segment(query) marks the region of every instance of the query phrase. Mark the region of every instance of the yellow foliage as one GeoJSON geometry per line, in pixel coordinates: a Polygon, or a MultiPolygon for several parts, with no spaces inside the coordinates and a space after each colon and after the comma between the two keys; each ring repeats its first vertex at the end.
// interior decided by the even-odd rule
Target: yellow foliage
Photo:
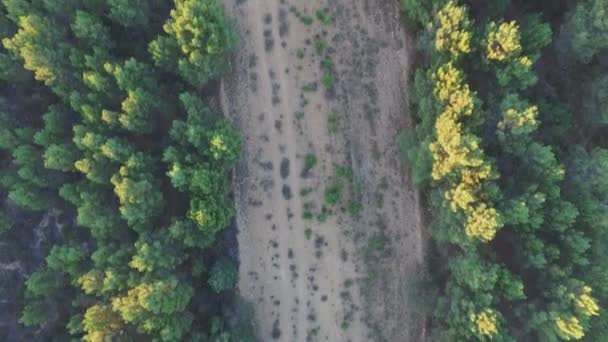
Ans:
{"type": "Polygon", "coordinates": [[[471,237],[479,239],[484,242],[488,242],[492,240],[501,224],[500,217],[496,209],[489,207],[484,203],[481,203],[472,210],[465,211],[467,218],[465,229],[466,234],[471,237]]]}
{"type": "Polygon", "coordinates": [[[528,132],[535,129],[538,125],[537,117],[539,112],[537,106],[531,106],[526,109],[522,111],[517,110],[512,108],[507,109],[503,114],[503,118],[498,124],[498,128],[502,130],[507,128],[515,131],[520,130],[528,132]]]}
{"type": "Polygon", "coordinates": [[[122,322],[117,313],[109,306],[96,304],[87,309],[84,316],[84,329],[86,333],[83,338],[84,341],[93,342],[103,342],[111,340],[114,333],[121,328],[122,322]]]}
{"type": "Polygon", "coordinates": [[[584,333],[583,328],[577,318],[573,316],[565,319],[559,318],[556,320],[556,324],[557,332],[563,339],[568,341],[573,339],[578,340],[584,337],[584,333]]]}
{"type": "Polygon", "coordinates": [[[525,56],[521,57],[518,59],[519,63],[527,67],[531,67],[532,63],[532,61],[529,57],[525,56]]]}
{"type": "Polygon", "coordinates": [[[592,289],[588,286],[583,286],[582,290],[580,295],[570,294],[570,298],[573,299],[576,306],[584,315],[589,316],[598,316],[600,308],[595,299],[591,295],[592,289]]]}
{"type": "Polygon", "coordinates": [[[481,335],[488,336],[492,336],[497,334],[497,320],[496,315],[491,309],[487,309],[477,314],[472,313],[469,317],[473,325],[471,329],[474,333],[481,335]]]}
{"type": "Polygon", "coordinates": [[[451,210],[455,212],[459,209],[466,211],[471,209],[471,204],[475,202],[476,198],[474,193],[475,189],[471,186],[465,183],[461,183],[451,190],[450,190],[445,193],[445,197],[450,203],[451,210]]]}
{"type": "Polygon", "coordinates": [[[221,136],[217,135],[214,135],[211,140],[211,145],[216,149],[220,151],[226,151],[227,149],[226,145],[223,140],[221,136]]]}
{"type": "Polygon", "coordinates": [[[78,283],[81,287],[84,292],[89,295],[101,291],[103,286],[103,274],[97,271],[89,271],[78,278],[78,283]]]}
{"type": "Polygon", "coordinates": [[[476,136],[466,131],[460,120],[472,114],[474,107],[473,94],[463,80],[462,74],[451,62],[441,66],[432,76],[435,83],[435,94],[445,107],[435,122],[436,140],[429,145],[433,160],[432,172],[431,176],[436,180],[442,180],[449,176],[455,175],[457,180],[450,177],[451,184],[445,195],[452,211],[456,212],[460,209],[465,215],[465,231],[468,236],[486,242],[491,240],[501,225],[500,215],[492,206],[485,202],[484,196],[481,190],[483,181],[488,179],[492,174],[492,168],[483,158],[483,152],[480,147],[476,136]]]}
{"type": "Polygon", "coordinates": [[[449,1],[437,14],[437,18],[439,22],[439,27],[436,32],[435,41],[435,48],[439,51],[447,51],[455,57],[463,53],[467,53],[471,51],[470,46],[471,34],[468,30],[469,26],[469,22],[466,13],[465,7],[456,5],[453,1],[449,1]]]}
{"type": "Polygon", "coordinates": [[[439,99],[443,102],[447,102],[451,95],[455,92],[463,87],[463,81],[462,72],[456,68],[454,66],[452,62],[448,62],[438,68],[436,72],[433,75],[433,79],[435,82],[435,93],[439,99]]]}
{"type": "Polygon", "coordinates": [[[84,174],[89,174],[91,171],[92,167],[89,159],[85,158],[84,157],[83,159],[76,161],[74,165],[77,170],[84,174]]]}
{"type": "Polygon", "coordinates": [[[204,226],[206,222],[206,217],[205,213],[201,210],[200,209],[192,213],[192,217],[195,222],[200,226],[204,226]]]}
{"type": "MultiPolygon", "coordinates": [[[[515,21],[513,21],[506,23],[502,23],[499,27],[493,21],[490,25],[490,31],[487,39],[486,54],[488,59],[496,61],[504,61],[518,55],[521,51],[520,36],[519,27],[515,21]]],[[[528,59],[519,62],[527,63],[532,61],[528,59]]]]}

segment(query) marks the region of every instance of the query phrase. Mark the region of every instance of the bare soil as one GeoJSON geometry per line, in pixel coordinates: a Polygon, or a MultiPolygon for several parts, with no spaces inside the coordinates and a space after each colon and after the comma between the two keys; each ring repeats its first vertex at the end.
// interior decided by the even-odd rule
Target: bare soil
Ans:
{"type": "Polygon", "coordinates": [[[223,0],[229,14],[236,18],[240,39],[232,64],[232,74],[222,81],[222,108],[242,130],[244,137],[244,156],[235,173],[235,191],[240,259],[239,291],[243,297],[254,304],[256,328],[260,341],[418,341],[424,340],[424,318],[410,297],[408,287],[421,269],[424,251],[418,193],[412,189],[405,169],[399,161],[397,135],[410,124],[407,102],[407,77],[410,67],[409,49],[412,43],[400,23],[398,1],[374,0],[223,0]],[[330,57],[336,67],[331,73],[335,84],[329,90],[321,81],[324,70],[323,57],[330,57]],[[338,204],[328,205],[325,193],[338,180],[343,186],[338,204]],[[306,169],[304,157],[309,154],[316,156],[316,165],[306,169]],[[332,18],[324,23],[315,14],[321,8],[332,18]],[[357,215],[348,211],[351,203],[361,203],[362,209],[357,215]],[[319,53],[315,42],[326,41],[327,48],[319,53]],[[352,169],[352,180],[336,173],[352,169]]]}

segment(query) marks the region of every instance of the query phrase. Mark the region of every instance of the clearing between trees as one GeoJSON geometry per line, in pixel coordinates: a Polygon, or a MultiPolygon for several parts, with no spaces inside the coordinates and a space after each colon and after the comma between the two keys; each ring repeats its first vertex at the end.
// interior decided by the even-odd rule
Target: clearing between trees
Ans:
{"type": "Polygon", "coordinates": [[[399,132],[410,125],[407,102],[407,77],[410,67],[410,41],[400,22],[398,3],[377,0],[353,1],[224,0],[228,13],[236,18],[240,39],[233,62],[233,72],[222,83],[222,106],[244,133],[244,158],[236,170],[235,181],[240,267],[239,291],[243,297],[254,304],[257,334],[262,341],[418,341],[424,338],[424,320],[410,300],[411,286],[423,265],[423,241],[419,199],[409,182],[405,168],[400,164],[397,137],[399,132]]]}

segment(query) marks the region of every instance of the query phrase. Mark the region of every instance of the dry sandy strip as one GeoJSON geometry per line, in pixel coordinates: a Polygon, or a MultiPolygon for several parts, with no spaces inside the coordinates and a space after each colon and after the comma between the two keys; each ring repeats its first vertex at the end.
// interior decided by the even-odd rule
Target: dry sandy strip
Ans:
{"type": "Polygon", "coordinates": [[[417,193],[411,190],[405,170],[398,161],[397,134],[410,123],[407,108],[408,39],[399,22],[397,0],[223,0],[228,12],[237,19],[240,41],[233,62],[233,72],[222,83],[222,107],[243,131],[245,142],[244,157],[235,174],[238,238],[241,258],[239,289],[242,296],[254,304],[257,333],[261,341],[418,341],[423,339],[423,321],[408,298],[407,284],[422,264],[423,251],[417,193]],[[325,220],[316,218],[324,203],[324,192],[335,180],[338,166],[353,169],[353,181],[346,181],[341,201],[325,220]],[[330,56],[336,65],[334,90],[329,92],[320,81],[322,73],[321,58],[315,48],[315,36],[328,42],[330,56]],[[345,210],[349,201],[358,199],[364,207],[358,218],[345,210]],[[308,174],[302,174],[305,155],[317,155],[318,162],[308,174]],[[334,18],[330,24],[315,19],[315,11],[323,7],[334,18]],[[295,12],[314,18],[308,25],[295,12]],[[308,220],[302,216],[309,210],[316,216],[308,220]],[[300,191],[308,188],[312,192],[303,196],[300,191]],[[332,114],[335,118],[334,124],[327,122],[332,114]]]}

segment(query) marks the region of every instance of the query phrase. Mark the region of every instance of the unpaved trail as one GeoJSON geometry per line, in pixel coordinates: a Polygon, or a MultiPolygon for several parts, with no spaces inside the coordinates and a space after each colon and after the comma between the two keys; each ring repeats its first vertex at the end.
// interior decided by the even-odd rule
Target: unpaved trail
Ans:
{"type": "Polygon", "coordinates": [[[418,196],[411,188],[405,171],[398,159],[397,134],[410,123],[407,111],[408,39],[399,22],[398,1],[366,0],[224,0],[228,13],[236,18],[240,41],[233,60],[232,74],[222,81],[222,109],[231,116],[244,134],[244,156],[235,173],[235,191],[240,259],[239,291],[243,297],[254,304],[257,333],[260,341],[418,341],[423,339],[422,319],[408,299],[407,282],[421,269],[423,254],[418,196]],[[321,82],[323,57],[332,59],[334,86],[329,88],[321,82]],[[342,184],[337,205],[330,204],[324,192],[336,183],[342,184]],[[317,164],[304,173],[306,154],[315,155],[317,164]],[[325,23],[315,17],[320,8],[333,18],[325,23]],[[319,49],[319,41],[327,42],[327,47],[319,49]],[[363,208],[357,214],[357,203],[363,208]]]}

